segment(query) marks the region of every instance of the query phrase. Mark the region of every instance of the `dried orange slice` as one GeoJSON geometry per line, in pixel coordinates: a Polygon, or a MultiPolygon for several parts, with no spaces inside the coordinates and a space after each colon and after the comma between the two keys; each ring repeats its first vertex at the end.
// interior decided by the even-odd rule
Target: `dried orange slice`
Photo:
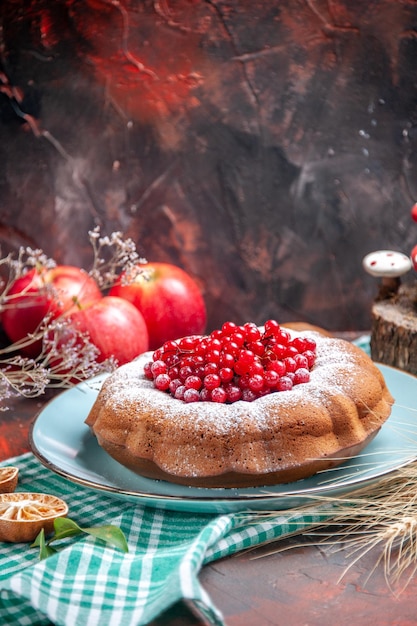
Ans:
{"type": "Polygon", "coordinates": [[[15,492],[0,494],[0,541],[9,542],[28,542],[33,541],[43,527],[46,534],[52,533],[54,518],[67,516],[68,508],[66,503],[58,497],[46,494],[34,493],[15,492]]]}
{"type": "Polygon", "coordinates": [[[17,486],[18,478],[18,473],[19,471],[17,467],[10,466],[0,467],[0,493],[6,493],[13,492],[17,486]]]}

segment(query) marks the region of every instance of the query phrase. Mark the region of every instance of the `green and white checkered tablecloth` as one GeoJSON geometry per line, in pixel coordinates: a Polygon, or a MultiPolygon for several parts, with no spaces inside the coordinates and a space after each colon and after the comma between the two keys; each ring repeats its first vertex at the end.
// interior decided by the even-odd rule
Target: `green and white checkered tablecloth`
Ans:
{"type": "MultiPolygon", "coordinates": [[[[313,527],[330,518],[332,508],[329,504],[289,510],[263,516],[252,513],[198,514],[160,510],[112,498],[69,482],[44,467],[32,454],[28,453],[0,464],[18,466],[20,470],[18,490],[53,494],[64,499],[69,506],[69,517],[83,527],[111,524],[119,526],[126,535],[129,547],[127,554],[104,545],[93,537],[84,535],[71,540],[64,540],[57,554],[40,562],[37,549],[32,549],[26,544],[0,543],[0,624],[11,626],[34,626],[87,624],[91,626],[138,626],[147,624],[182,598],[210,624],[223,625],[221,615],[197,578],[202,565],[245,549],[313,527]]],[[[369,337],[365,336],[354,342],[369,353],[369,337]]]]}
{"type": "Polygon", "coordinates": [[[267,517],[236,513],[219,515],[197,514],[159,510],[112,498],[69,482],[44,467],[30,452],[1,464],[18,466],[20,470],[19,491],[46,492],[62,497],[69,505],[69,517],[83,527],[111,524],[119,526],[126,535],[129,547],[128,554],[112,548],[87,535],[63,541],[57,554],[40,561],[38,551],[27,544],[0,543],[0,624],[11,626],[44,626],[48,624],[71,626],[82,624],[105,626],[137,626],[146,624],[182,598],[211,624],[223,625],[223,618],[199,582],[198,575],[202,565],[248,548],[313,526],[326,518],[319,508],[295,509],[267,517]]]}

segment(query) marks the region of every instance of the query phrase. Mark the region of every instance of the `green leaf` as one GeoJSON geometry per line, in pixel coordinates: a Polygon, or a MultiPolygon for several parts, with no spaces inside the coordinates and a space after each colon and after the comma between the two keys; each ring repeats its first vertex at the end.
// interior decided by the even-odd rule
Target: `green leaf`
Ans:
{"type": "Polygon", "coordinates": [[[43,528],[37,536],[34,541],[31,545],[31,547],[40,547],[39,553],[39,557],[41,561],[42,560],[56,553],[56,550],[48,545],[45,540],[45,533],[43,528]]]}
{"type": "Polygon", "coordinates": [[[112,525],[105,525],[100,527],[85,528],[81,529],[86,533],[95,537],[116,548],[117,548],[126,553],[129,551],[126,539],[123,533],[119,527],[112,525]]]}
{"type": "Polygon", "coordinates": [[[59,517],[54,520],[54,529],[55,533],[53,537],[49,540],[49,544],[53,541],[75,536],[83,533],[83,530],[72,520],[66,517],[59,517]]]}
{"type": "Polygon", "coordinates": [[[126,539],[123,533],[119,527],[112,525],[106,525],[98,527],[82,528],[75,522],[69,518],[65,517],[59,517],[54,520],[54,535],[46,542],[43,528],[35,539],[31,547],[40,547],[40,559],[47,558],[58,551],[49,546],[52,542],[82,534],[88,534],[126,553],[128,552],[128,547],[126,539]]]}

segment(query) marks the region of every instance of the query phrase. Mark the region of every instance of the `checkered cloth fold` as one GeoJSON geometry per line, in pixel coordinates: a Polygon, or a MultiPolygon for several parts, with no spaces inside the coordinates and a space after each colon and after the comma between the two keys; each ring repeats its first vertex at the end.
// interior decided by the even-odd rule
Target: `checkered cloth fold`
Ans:
{"type": "Polygon", "coordinates": [[[19,466],[20,472],[19,491],[46,492],[62,497],[69,505],[69,517],[83,527],[113,524],[122,528],[128,541],[129,553],[124,553],[86,535],[57,543],[58,553],[40,562],[38,550],[23,544],[0,543],[0,623],[14,626],[55,624],[69,626],[76,624],[137,626],[147,624],[182,598],[209,623],[222,626],[223,618],[198,580],[198,574],[204,564],[254,546],[312,527],[325,520],[330,511],[321,512],[319,506],[285,511],[275,515],[261,516],[253,513],[199,514],[160,510],[112,498],[69,482],[44,467],[30,452],[0,464],[19,466]]]}

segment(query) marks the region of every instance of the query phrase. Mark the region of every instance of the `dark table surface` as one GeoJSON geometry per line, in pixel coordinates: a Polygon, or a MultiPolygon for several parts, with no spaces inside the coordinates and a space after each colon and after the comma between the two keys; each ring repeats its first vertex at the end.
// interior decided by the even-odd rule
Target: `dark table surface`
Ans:
{"type": "MultiPolygon", "coordinates": [[[[226,623],[230,626],[266,625],[307,626],[349,626],[353,623],[357,626],[409,626],[417,624],[417,578],[413,579],[398,598],[390,591],[384,578],[384,569],[382,564],[369,576],[375,562],[375,554],[370,554],[354,564],[345,549],[329,551],[325,546],[309,545],[309,538],[293,537],[277,543],[221,560],[205,566],[200,575],[200,580],[216,605],[223,613],[226,623]],[[271,549],[291,548],[268,555],[271,549]],[[341,579],[347,565],[351,566],[341,579]]],[[[29,450],[28,437],[29,426],[49,397],[44,396],[35,400],[19,399],[9,402],[9,410],[0,412],[0,461],[29,450]]],[[[152,626],[199,626],[203,623],[192,614],[185,604],[179,603],[154,622],[152,626]]]]}

